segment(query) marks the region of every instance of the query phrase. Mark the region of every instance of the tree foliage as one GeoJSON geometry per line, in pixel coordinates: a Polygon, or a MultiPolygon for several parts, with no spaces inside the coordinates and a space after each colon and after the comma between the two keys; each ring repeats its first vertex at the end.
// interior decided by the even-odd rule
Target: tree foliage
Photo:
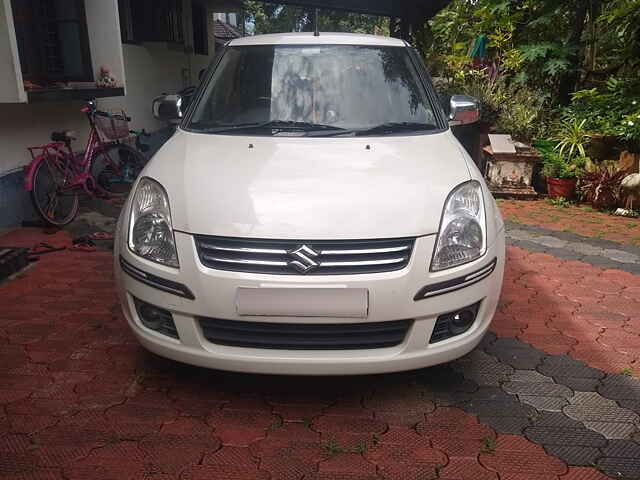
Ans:
{"type": "MultiPolygon", "coordinates": [[[[259,34],[272,33],[314,31],[314,9],[297,6],[246,0],[244,4],[248,24],[252,33],[259,34]]],[[[361,33],[389,35],[389,19],[375,16],[322,9],[318,18],[319,29],[323,31],[361,33]]]]}
{"type": "Polygon", "coordinates": [[[429,22],[431,36],[424,55],[439,72],[446,74],[459,69],[461,64],[468,63],[469,46],[478,35],[488,35],[491,58],[504,73],[533,88],[542,88],[554,93],[556,100],[566,104],[570,101],[571,93],[588,85],[603,82],[613,73],[623,77],[638,76],[637,69],[640,64],[640,0],[453,0],[450,6],[442,11],[429,22]]]}

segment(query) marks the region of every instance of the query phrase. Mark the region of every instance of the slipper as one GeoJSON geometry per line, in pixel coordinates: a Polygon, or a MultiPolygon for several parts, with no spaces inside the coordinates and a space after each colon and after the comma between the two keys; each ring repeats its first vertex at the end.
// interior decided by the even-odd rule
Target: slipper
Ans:
{"type": "Polygon", "coordinates": [[[111,240],[114,238],[112,234],[105,232],[95,232],[87,236],[90,237],[88,238],[95,240],[111,240]]]}
{"type": "Polygon", "coordinates": [[[30,255],[40,255],[54,252],[61,251],[66,249],[66,247],[54,247],[47,243],[41,242],[31,248],[28,253],[30,255]]]}
{"type": "Polygon", "coordinates": [[[75,251],[94,252],[96,251],[96,247],[94,245],[90,245],[86,243],[78,243],[67,248],[70,250],[75,251]]]}
{"type": "Polygon", "coordinates": [[[82,244],[91,246],[95,246],[95,244],[89,235],[85,235],[76,238],[72,240],[72,245],[82,244]]]}

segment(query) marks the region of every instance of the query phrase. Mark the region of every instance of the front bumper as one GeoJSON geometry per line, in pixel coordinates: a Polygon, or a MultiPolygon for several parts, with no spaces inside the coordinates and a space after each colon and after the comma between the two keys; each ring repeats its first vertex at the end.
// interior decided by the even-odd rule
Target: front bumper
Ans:
{"type": "Polygon", "coordinates": [[[500,232],[484,257],[474,262],[445,272],[431,273],[428,269],[435,240],[434,235],[417,238],[410,263],[403,270],[375,274],[330,276],[286,276],[243,273],[214,270],[205,267],[199,262],[192,235],[176,232],[180,270],[163,267],[133,255],[121,240],[116,240],[115,259],[115,278],[124,314],[140,343],[153,353],[178,361],[203,367],[232,371],[270,374],[305,375],[337,375],[382,373],[415,369],[447,362],[465,355],[479,343],[489,326],[496,309],[501,289],[505,257],[504,232],[500,232]],[[413,319],[413,323],[402,343],[394,347],[363,350],[281,350],[237,347],[214,344],[205,339],[197,317],[243,321],[293,323],[366,323],[413,319]],[[366,318],[339,318],[323,319],[307,317],[257,317],[239,315],[235,303],[237,291],[241,288],[355,288],[368,290],[368,312],[366,318]],[[481,301],[476,321],[466,333],[431,345],[429,340],[438,316],[474,304],[481,301]],[[134,298],[171,311],[180,339],[176,340],[144,327],[136,312],[134,298]],[[488,265],[495,258],[497,262],[495,269],[489,276],[478,282],[455,291],[416,301],[413,297],[426,287],[462,277],[488,265]],[[194,300],[170,294],[142,283],[122,270],[119,257],[140,270],[186,286],[195,296],[194,300]]]}

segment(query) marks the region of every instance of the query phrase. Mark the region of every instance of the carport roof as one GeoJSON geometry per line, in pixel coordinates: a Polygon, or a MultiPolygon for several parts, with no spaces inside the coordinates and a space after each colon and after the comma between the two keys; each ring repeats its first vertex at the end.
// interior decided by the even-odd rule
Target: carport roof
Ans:
{"type": "Polygon", "coordinates": [[[452,0],[277,0],[277,3],[296,5],[315,8],[341,10],[382,16],[397,17],[414,20],[418,18],[426,20],[432,17],[439,11],[447,6],[452,0]]]}

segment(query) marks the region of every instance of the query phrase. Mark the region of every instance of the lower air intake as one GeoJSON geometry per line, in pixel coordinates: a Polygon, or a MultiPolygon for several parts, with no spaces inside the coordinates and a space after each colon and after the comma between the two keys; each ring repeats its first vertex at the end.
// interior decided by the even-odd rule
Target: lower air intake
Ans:
{"type": "Polygon", "coordinates": [[[210,342],[218,345],[262,349],[303,350],[353,350],[387,348],[399,345],[403,342],[411,324],[411,320],[352,324],[304,324],[262,323],[247,321],[235,321],[201,318],[200,323],[204,337],[210,342]]]}

